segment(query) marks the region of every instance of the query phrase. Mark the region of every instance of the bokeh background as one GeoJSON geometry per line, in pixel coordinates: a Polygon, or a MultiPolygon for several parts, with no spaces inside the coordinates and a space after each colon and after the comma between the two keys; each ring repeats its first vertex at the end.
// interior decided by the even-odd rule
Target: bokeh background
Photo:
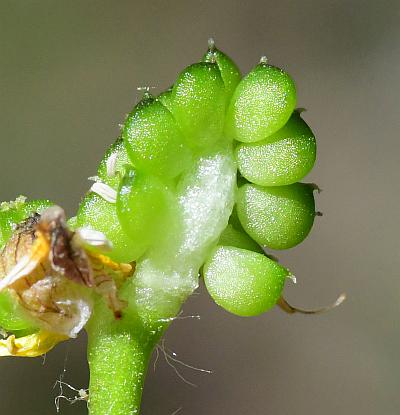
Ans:
{"type": "MultiPolygon", "coordinates": [[[[288,284],[285,295],[294,304],[313,308],[332,302],[340,292],[347,292],[348,300],[338,309],[320,316],[289,316],[277,309],[254,319],[235,318],[217,307],[201,287],[184,307],[184,316],[197,315],[201,318],[177,320],[166,335],[166,344],[184,362],[214,372],[210,375],[180,367],[181,373],[198,387],[188,386],[161,357],[155,371],[151,367],[145,387],[142,414],[169,415],[181,407],[180,414],[263,414],[286,415],[335,414],[392,415],[400,413],[399,236],[399,135],[400,3],[396,1],[326,1],[318,0],[208,1],[0,0],[0,200],[10,200],[21,194],[34,198],[51,198],[73,214],[105,149],[119,133],[118,125],[138,99],[138,86],[153,86],[156,92],[168,87],[181,69],[199,59],[205,50],[208,36],[214,36],[218,46],[232,56],[245,74],[265,54],[273,64],[286,68],[298,83],[299,105],[308,109],[304,116],[319,140],[318,163],[307,181],[317,182],[324,191],[317,197],[318,208],[325,216],[318,218],[310,237],[299,247],[277,255],[298,277],[297,285],[288,284]]],[[[0,413],[55,415],[54,399],[59,390],[52,387],[59,376],[79,389],[88,385],[88,372],[85,360],[85,334],[77,340],[61,345],[44,359],[4,359],[0,361],[0,413]]],[[[86,414],[85,403],[62,404],[61,414],[86,414]]]]}

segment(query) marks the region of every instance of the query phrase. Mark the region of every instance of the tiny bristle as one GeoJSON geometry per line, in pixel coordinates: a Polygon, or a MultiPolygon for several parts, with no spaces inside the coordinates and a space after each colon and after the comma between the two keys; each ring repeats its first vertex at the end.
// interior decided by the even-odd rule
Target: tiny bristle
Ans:
{"type": "Polygon", "coordinates": [[[265,56],[261,56],[260,61],[259,59],[259,64],[267,64],[268,62],[268,58],[265,56]]]}
{"type": "Polygon", "coordinates": [[[214,38],[210,37],[208,40],[208,50],[211,52],[215,50],[215,43],[214,38]]]}

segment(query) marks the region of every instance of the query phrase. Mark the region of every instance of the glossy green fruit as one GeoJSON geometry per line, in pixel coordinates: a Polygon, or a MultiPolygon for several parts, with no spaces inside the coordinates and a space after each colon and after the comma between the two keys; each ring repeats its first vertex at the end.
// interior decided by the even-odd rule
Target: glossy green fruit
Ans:
{"type": "Polygon", "coordinates": [[[123,130],[122,134],[130,160],[135,168],[151,174],[169,178],[177,177],[190,163],[190,153],[184,142],[184,138],[174,118],[168,109],[157,100],[147,94],[144,98],[134,109],[128,117],[123,130]]]}
{"type": "Polygon", "coordinates": [[[211,63],[216,62],[219,68],[225,86],[227,103],[228,104],[235,90],[241,79],[241,74],[239,69],[232,59],[223,52],[216,48],[213,40],[211,38],[209,41],[209,48],[207,52],[204,56],[202,60],[205,62],[209,62],[211,63]]]}
{"type": "Polygon", "coordinates": [[[218,246],[204,266],[204,280],[208,291],[216,303],[231,313],[241,316],[256,316],[268,310],[274,306],[280,297],[284,286],[285,278],[290,274],[285,268],[264,255],[246,250],[233,247],[218,246]]]}
{"type": "Polygon", "coordinates": [[[135,246],[134,253],[134,261],[141,256],[153,241],[157,240],[160,235],[160,223],[166,213],[168,204],[168,188],[157,177],[144,174],[144,173],[130,169],[126,174],[121,183],[117,199],[117,214],[122,228],[130,238],[135,246]]]}
{"type": "Polygon", "coordinates": [[[158,101],[171,112],[173,111],[172,96],[172,91],[173,87],[170,88],[160,94],[157,98],[158,101]]]}
{"type": "Polygon", "coordinates": [[[78,227],[87,227],[102,232],[112,244],[112,251],[106,254],[115,261],[120,262],[130,262],[134,260],[136,247],[134,243],[122,229],[117,215],[116,204],[107,201],[95,193],[89,192],[82,201],[79,207],[76,223],[78,227]]]}
{"type": "Polygon", "coordinates": [[[280,69],[262,62],[258,65],[245,77],[241,80],[234,93],[227,113],[226,126],[226,134],[230,137],[242,142],[255,142],[264,140],[284,126],[289,119],[296,105],[296,91],[294,82],[287,73],[280,69]]]}
{"type": "Polygon", "coordinates": [[[291,184],[300,180],[308,174],[314,165],[316,156],[316,143],[314,135],[309,127],[302,119],[299,113],[295,111],[285,126],[264,140],[254,143],[242,143],[236,148],[235,152],[240,173],[249,181],[256,184],[264,186],[278,186],[291,184]]]}
{"type": "Polygon", "coordinates": [[[126,149],[123,139],[120,136],[107,150],[99,165],[97,175],[102,182],[117,190],[120,182],[125,173],[126,166],[131,165],[126,149]]]}
{"type": "Polygon", "coordinates": [[[179,76],[173,88],[172,95],[173,104],[172,109],[173,114],[179,125],[187,141],[191,147],[199,148],[203,148],[217,141],[221,138],[223,129],[226,103],[226,97],[225,88],[218,65],[214,63],[200,62],[187,67],[179,76]]]}
{"type": "Polygon", "coordinates": [[[239,189],[237,197],[237,210],[240,221],[246,232],[257,242],[261,245],[277,250],[290,248],[302,242],[311,230],[315,216],[315,206],[313,194],[313,187],[307,184],[297,183],[288,186],[266,187],[250,184],[246,184],[239,189]]]}
{"type": "Polygon", "coordinates": [[[243,231],[236,229],[232,224],[228,224],[227,226],[221,234],[218,243],[219,245],[230,246],[248,250],[256,252],[263,253],[263,251],[261,247],[243,231]]]}

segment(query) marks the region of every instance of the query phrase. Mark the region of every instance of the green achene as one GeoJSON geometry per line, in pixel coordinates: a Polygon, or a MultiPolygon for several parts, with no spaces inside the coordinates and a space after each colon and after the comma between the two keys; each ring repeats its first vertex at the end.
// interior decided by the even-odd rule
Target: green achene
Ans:
{"type": "Polygon", "coordinates": [[[249,181],[256,184],[264,186],[275,186],[288,185],[297,182],[305,177],[314,166],[316,155],[316,143],[314,135],[309,127],[301,117],[298,111],[295,110],[288,122],[279,130],[264,140],[253,143],[240,143],[237,147],[235,152],[238,163],[238,168],[241,174],[249,181]]]}
{"type": "Polygon", "coordinates": [[[231,224],[229,223],[221,234],[219,239],[218,244],[221,245],[231,246],[256,252],[263,253],[262,248],[252,239],[249,236],[246,232],[236,228],[231,224]]]}
{"type": "Polygon", "coordinates": [[[171,112],[173,111],[172,88],[174,87],[171,87],[158,95],[157,100],[163,105],[171,112]]]}
{"type": "Polygon", "coordinates": [[[223,52],[216,48],[213,39],[209,39],[209,48],[207,52],[203,57],[203,61],[212,63],[216,62],[220,70],[223,81],[225,86],[227,103],[229,104],[229,102],[235,90],[241,79],[241,75],[240,71],[238,67],[232,59],[223,52]]]}
{"type": "Polygon", "coordinates": [[[262,60],[248,75],[243,78],[235,90],[227,113],[226,126],[226,134],[230,137],[242,142],[255,142],[263,140],[283,127],[289,119],[296,105],[296,91],[294,82],[288,74],[281,69],[267,64],[262,60]]]}
{"type": "Polygon", "coordinates": [[[130,262],[134,260],[137,248],[132,240],[122,228],[118,219],[116,204],[105,200],[99,195],[93,192],[89,192],[84,198],[81,203],[78,211],[76,223],[77,227],[86,227],[94,229],[103,233],[112,244],[112,249],[109,255],[114,261],[123,262],[130,262]]]}
{"type": "Polygon", "coordinates": [[[127,118],[122,134],[127,150],[130,159],[134,167],[148,173],[173,178],[180,174],[190,164],[190,154],[184,142],[184,137],[175,120],[170,112],[161,102],[146,94],[142,101],[138,104],[127,118]]]}
{"type": "Polygon", "coordinates": [[[129,169],[126,173],[119,188],[116,206],[118,218],[122,228],[130,238],[135,248],[131,251],[136,253],[132,256],[134,260],[138,259],[150,245],[154,241],[160,236],[160,228],[161,220],[166,216],[168,203],[173,198],[169,196],[169,191],[166,185],[159,179],[155,176],[148,175],[133,169],[129,169]]]}
{"type": "Polygon", "coordinates": [[[287,186],[266,187],[250,184],[243,185],[239,190],[237,198],[237,208],[240,221],[243,227],[250,236],[260,244],[270,248],[279,250],[291,248],[303,241],[310,231],[314,222],[315,214],[315,204],[313,194],[314,188],[308,184],[297,183],[287,186]]]}
{"type": "Polygon", "coordinates": [[[261,314],[274,306],[277,302],[281,295],[286,277],[290,274],[284,267],[262,254],[230,246],[218,246],[206,263],[203,271],[205,283],[208,291],[216,303],[231,313],[241,316],[253,316],[261,314]]]}
{"type": "Polygon", "coordinates": [[[226,95],[224,83],[219,69],[217,63],[201,62],[189,66],[181,73],[173,87],[172,94],[172,112],[190,146],[194,148],[204,148],[217,142],[221,137],[223,130],[226,102],[226,95]]]}

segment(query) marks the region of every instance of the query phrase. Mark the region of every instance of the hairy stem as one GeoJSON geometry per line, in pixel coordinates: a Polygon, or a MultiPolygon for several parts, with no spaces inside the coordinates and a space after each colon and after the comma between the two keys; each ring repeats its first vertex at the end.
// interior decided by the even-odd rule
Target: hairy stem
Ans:
{"type": "Polygon", "coordinates": [[[109,319],[106,313],[97,311],[88,328],[88,359],[90,370],[89,401],[89,415],[130,415],[139,414],[143,386],[148,364],[153,348],[159,337],[160,333],[149,332],[138,325],[126,324],[124,320],[120,321],[109,319]]]}

